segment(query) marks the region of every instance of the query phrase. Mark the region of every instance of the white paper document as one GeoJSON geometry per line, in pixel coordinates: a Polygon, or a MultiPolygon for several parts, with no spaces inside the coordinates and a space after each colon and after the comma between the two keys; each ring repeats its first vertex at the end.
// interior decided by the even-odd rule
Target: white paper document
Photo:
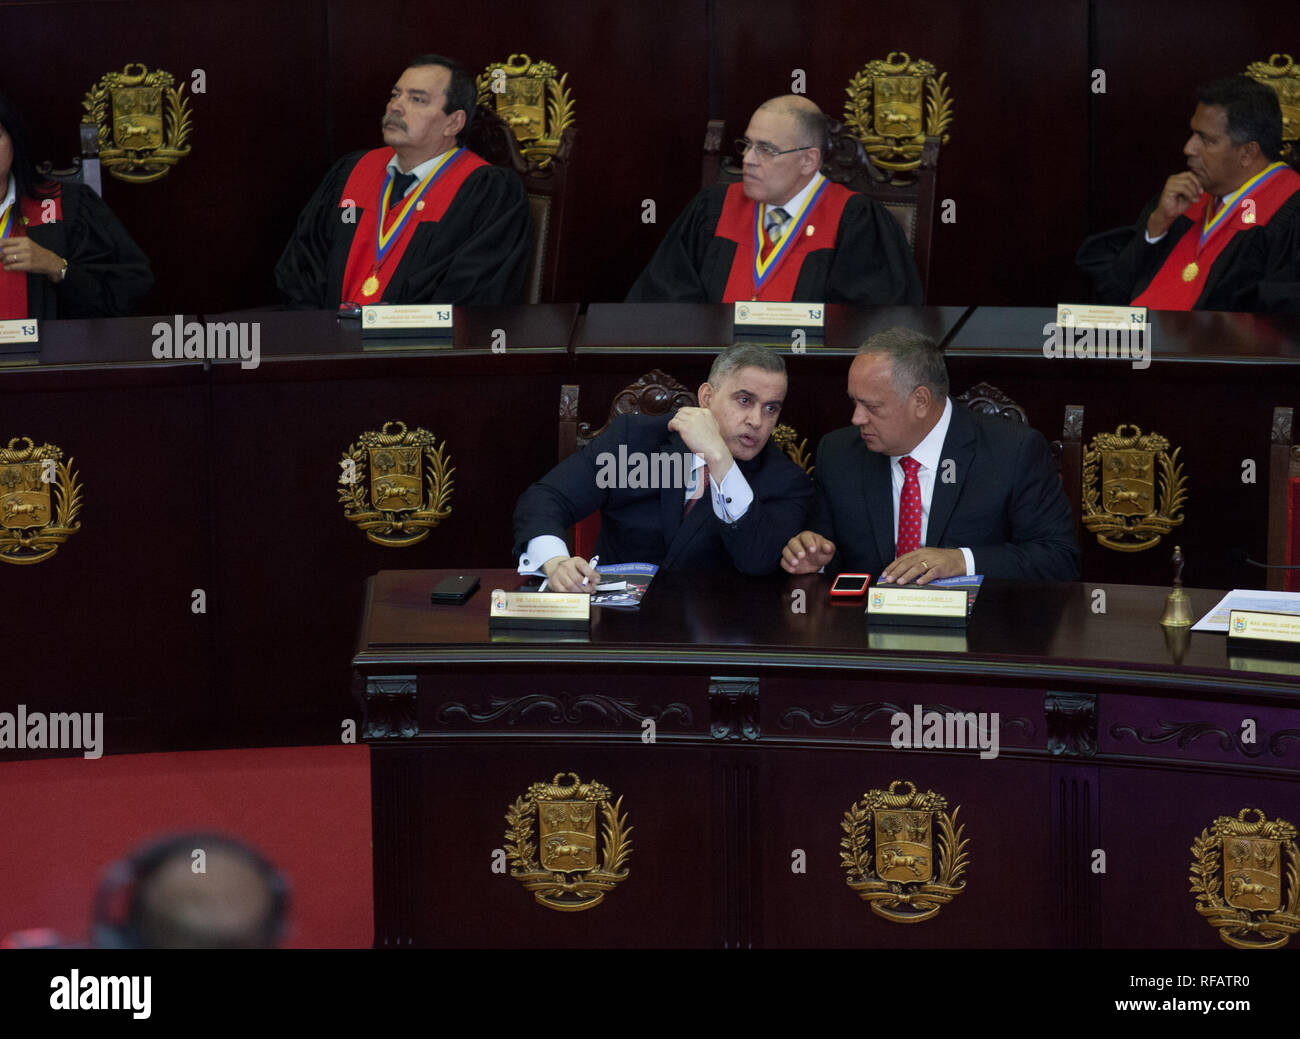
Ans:
{"type": "Polygon", "coordinates": [[[1283,613],[1300,615],[1300,592],[1284,592],[1249,589],[1228,592],[1221,601],[1194,625],[1190,630],[1223,633],[1227,632],[1230,611],[1234,609],[1267,612],[1283,613]]]}

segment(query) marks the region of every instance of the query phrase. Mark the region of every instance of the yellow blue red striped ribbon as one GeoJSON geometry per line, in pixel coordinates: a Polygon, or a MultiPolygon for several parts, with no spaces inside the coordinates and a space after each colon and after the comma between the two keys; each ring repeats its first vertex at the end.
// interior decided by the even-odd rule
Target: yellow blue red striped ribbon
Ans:
{"type": "Polygon", "coordinates": [[[1238,202],[1250,192],[1260,186],[1282,169],[1286,168],[1286,164],[1280,161],[1272,164],[1248,181],[1235,192],[1222,198],[1220,206],[1211,220],[1209,207],[1207,204],[1199,245],[1203,248],[1205,242],[1227,219],[1237,206],[1238,202]]]}
{"type": "Polygon", "coordinates": [[[816,187],[810,194],[801,208],[787,223],[784,231],[767,257],[763,260],[764,226],[767,206],[764,202],[757,207],[755,215],[755,242],[754,283],[756,291],[760,289],[782,260],[795,240],[806,218],[829,182],[818,172],[816,187]]]}
{"type": "Polygon", "coordinates": [[[398,238],[418,203],[436,179],[447,170],[464,149],[459,147],[447,153],[438,161],[418,186],[416,191],[409,194],[396,217],[385,232],[385,217],[388,212],[389,200],[395,171],[390,167],[381,197],[377,225],[376,270],[382,264],[388,252],[398,238]]]}

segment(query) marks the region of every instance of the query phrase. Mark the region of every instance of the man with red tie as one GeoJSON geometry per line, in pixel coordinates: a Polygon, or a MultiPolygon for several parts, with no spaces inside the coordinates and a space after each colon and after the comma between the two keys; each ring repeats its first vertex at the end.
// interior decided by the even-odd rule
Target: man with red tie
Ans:
{"type": "Polygon", "coordinates": [[[782,567],[793,574],[819,570],[869,572],[885,582],[925,584],[937,578],[970,575],[1031,580],[1078,580],[1079,553],[1071,512],[1044,437],[1019,422],[974,413],[948,399],[948,378],[942,352],[930,339],[905,328],[894,328],[871,337],[860,349],[849,371],[848,390],[853,406],[852,427],[831,432],[819,443],[815,472],[815,495],[808,528],[790,539],[782,554],[782,567]]]}
{"type": "Polygon", "coordinates": [[[1136,225],[1092,237],[1079,250],[1077,262],[1093,278],[1102,301],[1169,310],[1251,310],[1268,308],[1269,287],[1285,258],[1271,243],[1280,236],[1291,236],[1300,215],[1300,175],[1279,159],[1282,140],[1282,115],[1277,95],[1270,87],[1243,76],[1225,78],[1200,89],[1185,151],[1187,169],[1168,178],[1160,195],[1143,212],[1136,225]]]}
{"type": "Polygon", "coordinates": [[[531,246],[531,220],[523,187],[514,171],[492,165],[459,144],[475,112],[476,85],[460,63],[434,54],[415,58],[393,87],[382,124],[385,148],[351,154],[336,163],[302,213],[296,229],[276,267],[276,282],[293,307],[325,309],[345,304],[398,303],[509,304],[519,302],[531,246]]]}
{"type": "Polygon", "coordinates": [[[920,282],[911,251],[897,223],[881,205],[825,178],[820,172],[826,148],[827,123],[819,108],[806,97],[794,95],[770,99],[755,112],[738,146],[744,162],[741,183],[706,187],[678,218],[626,298],[630,302],[728,302],[748,300],[878,304],[909,304],[922,302],[920,282]]]}

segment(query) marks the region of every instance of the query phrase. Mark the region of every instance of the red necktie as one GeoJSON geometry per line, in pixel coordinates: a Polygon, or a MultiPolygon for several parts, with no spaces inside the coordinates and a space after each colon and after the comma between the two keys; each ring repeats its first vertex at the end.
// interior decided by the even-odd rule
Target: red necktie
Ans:
{"type": "Polygon", "coordinates": [[[899,515],[896,554],[900,557],[921,547],[922,498],[917,474],[921,463],[910,457],[903,457],[898,461],[906,474],[899,501],[899,515]]]}
{"type": "Polygon", "coordinates": [[[683,518],[689,515],[694,506],[704,497],[705,489],[708,485],[709,479],[709,470],[706,462],[698,469],[698,482],[691,495],[685,502],[683,518]]]}

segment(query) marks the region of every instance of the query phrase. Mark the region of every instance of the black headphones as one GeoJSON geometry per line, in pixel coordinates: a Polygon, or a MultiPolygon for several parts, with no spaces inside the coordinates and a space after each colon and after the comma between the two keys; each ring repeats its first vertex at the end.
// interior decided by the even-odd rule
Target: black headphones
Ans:
{"type": "Polygon", "coordinates": [[[140,891],[164,863],[179,857],[189,858],[195,849],[226,852],[251,865],[261,877],[271,895],[271,906],[262,928],[262,943],[267,947],[277,947],[286,932],[289,889],[287,879],[270,862],[251,846],[235,838],[215,833],[199,831],[155,839],[109,866],[102,877],[95,899],[93,918],[93,941],[96,948],[144,948],[148,945],[138,929],[145,911],[140,891]]]}

